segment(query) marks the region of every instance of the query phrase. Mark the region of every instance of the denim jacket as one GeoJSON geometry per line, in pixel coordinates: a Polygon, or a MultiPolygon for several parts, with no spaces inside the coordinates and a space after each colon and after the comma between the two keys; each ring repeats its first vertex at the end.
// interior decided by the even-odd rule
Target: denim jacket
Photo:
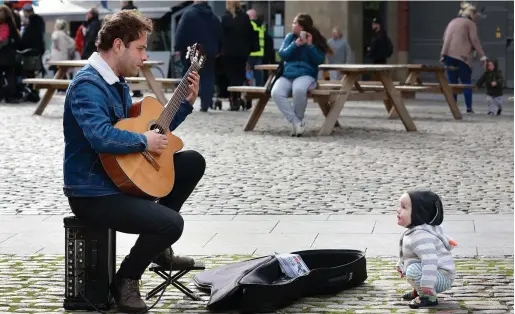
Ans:
{"type": "MultiPolygon", "coordinates": [[[[100,72],[92,65],[90,57],[90,63],[80,70],[71,83],[67,91],[64,107],[63,126],[65,146],[64,159],[64,194],[68,197],[91,197],[122,193],[106,173],[99,158],[99,153],[123,154],[144,151],[147,147],[146,137],[142,134],[117,129],[112,126],[119,120],[126,118],[132,103],[128,85],[123,81],[113,83],[114,71],[105,75],[105,70],[100,72]],[[120,96],[117,87],[123,90],[123,100],[120,96]]],[[[172,131],[192,112],[193,106],[185,100],[181,105],[170,125],[172,131]]]]}

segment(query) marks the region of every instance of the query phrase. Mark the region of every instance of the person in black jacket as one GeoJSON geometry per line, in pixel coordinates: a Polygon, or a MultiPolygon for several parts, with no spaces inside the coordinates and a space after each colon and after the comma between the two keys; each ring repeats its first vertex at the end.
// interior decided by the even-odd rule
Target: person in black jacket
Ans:
{"type": "Polygon", "coordinates": [[[121,6],[122,4],[121,10],[137,10],[137,8],[134,4],[133,1],[121,1],[121,6]]]}
{"type": "MultiPolygon", "coordinates": [[[[246,76],[246,67],[249,56],[251,52],[259,50],[259,40],[258,35],[254,30],[250,22],[249,16],[241,8],[240,1],[232,1],[228,0],[226,3],[226,11],[222,18],[223,37],[222,40],[222,53],[224,68],[229,82],[229,86],[238,86],[244,83],[246,76]]],[[[232,111],[238,111],[240,106],[246,106],[245,102],[240,97],[240,93],[232,92],[229,99],[232,111]]]]}
{"type": "Polygon", "coordinates": [[[19,32],[21,28],[21,19],[19,15],[18,11],[15,11],[12,6],[13,1],[12,0],[10,1],[5,1],[5,5],[10,9],[13,15],[15,22],[16,28],[17,28],[19,32]]]}
{"type": "Polygon", "coordinates": [[[196,43],[202,45],[206,56],[206,61],[203,67],[200,71],[200,89],[199,93],[201,101],[201,112],[207,112],[213,103],[216,57],[220,54],[222,30],[220,21],[206,1],[195,1],[193,5],[185,11],[180,20],[178,26],[175,36],[175,45],[174,50],[180,52],[183,67],[183,76],[190,66],[190,61],[185,58],[188,47],[196,43]]]}
{"type": "Polygon", "coordinates": [[[25,27],[21,37],[21,44],[23,49],[31,49],[33,50],[25,55],[34,56],[40,56],[40,57],[44,54],[45,50],[44,36],[45,32],[45,23],[42,17],[34,13],[32,6],[33,5],[27,4],[23,7],[24,16],[28,19],[28,23],[25,27]]]}
{"type": "Polygon", "coordinates": [[[0,101],[3,97],[7,103],[20,103],[19,99],[16,98],[15,73],[15,66],[16,48],[20,41],[20,35],[16,27],[14,18],[10,9],[6,5],[1,5],[0,8],[0,101]],[[4,76],[7,82],[6,89],[3,88],[4,80],[4,76]]]}
{"type": "MultiPolygon", "coordinates": [[[[34,78],[38,72],[42,71],[44,76],[45,71],[42,62],[42,56],[45,51],[45,44],[44,40],[45,28],[45,23],[42,17],[34,13],[32,5],[28,4],[24,4],[23,11],[26,22],[24,29],[21,35],[21,40],[19,50],[27,50],[27,52],[23,54],[23,76],[27,78],[34,78]]],[[[33,86],[29,86],[30,92],[26,97],[26,101],[38,102],[40,98],[38,90],[34,89],[33,86]]]]}
{"type": "Polygon", "coordinates": [[[476,84],[477,88],[481,88],[484,84],[486,88],[486,98],[489,108],[488,115],[500,115],[502,111],[502,107],[504,100],[503,93],[504,83],[504,79],[501,70],[498,69],[498,64],[497,60],[488,60],[486,64],[486,70],[478,80],[476,84]]]}
{"type": "Polygon", "coordinates": [[[380,21],[376,18],[374,18],[372,24],[372,28],[374,31],[374,35],[372,39],[371,43],[367,50],[369,56],[372,60],[373,64],[386,64],[388,58],[392,55],[393,51],[393,47],[391,41],[387,35],[386,31],[382,26],[380,21]]]}
{"type": "Polygon", "coordinates": [[[86,28],[86,33],[84,37],[84,45],[83,50],[81,54],[81,59],[88,59],[92,53],[98,51],[95,44],[97,35],[101,27],[101,23],[99,19],[99,11],[95,8],[91,8],[88,12],[86,16],[86,21],[84,25],[86,28]]]}

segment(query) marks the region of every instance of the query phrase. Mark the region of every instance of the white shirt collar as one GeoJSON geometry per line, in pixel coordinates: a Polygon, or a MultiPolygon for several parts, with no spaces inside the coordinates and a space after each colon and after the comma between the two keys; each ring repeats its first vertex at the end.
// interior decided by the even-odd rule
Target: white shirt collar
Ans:
{"type": "Polygon", "coordinates": [[[118,77],[107,63],[100,55],[98,52],[95,52],[89,57],[88,62],[95,70],[97,70],[104,80],[110,85],[120,81],[118,77]]]}

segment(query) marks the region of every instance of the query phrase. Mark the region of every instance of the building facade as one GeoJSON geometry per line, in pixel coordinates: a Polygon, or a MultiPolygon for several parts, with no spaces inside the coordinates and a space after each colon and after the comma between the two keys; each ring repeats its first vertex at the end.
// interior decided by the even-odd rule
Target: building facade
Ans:
{"type": "MultiPolygon", "coordinates": [[[[265,19],[272,32],[276,14],[281,14],[285,33],[290,31],[292,22],[295,15],[301,11],[311,15],[316,25],[326,37],[331,36],[331,31],[334,26],[338,26],[343,32],[343,36],[347,39],[353,52],[355,63],[368,63],[365,52],[372,36],[371,22],[374,17],[379,17],[383,22],[388,34],[394,45],[394,54],[387,62],[400,64],[411,63],[438,64],[444,30],[451,19],[457,16],[460,6],[460,1],[278,1],[268,2],[262,1],[246,1],[247,7],[253,7],[265,15],[265,19]]],[[[513,1],[475,1],[478,10],[483,10],[484,17],[477,20],[478,32],[481,43],[488,57],[498,59],[499,65],[505,76],[508,88],[513,88],[513,21],[514,12],[513,1]]],[[[477,79],[483,70],[478,60],[473,66],[473,80],[477,79]]],[[[428,81],[434,80],[433,76],[427,76],[428,81]]],[[[403,73],[399,73],[399,77],[405,77],[403,73]]],[[[273,35],[278,38],[277,34],[273,35]]]]}

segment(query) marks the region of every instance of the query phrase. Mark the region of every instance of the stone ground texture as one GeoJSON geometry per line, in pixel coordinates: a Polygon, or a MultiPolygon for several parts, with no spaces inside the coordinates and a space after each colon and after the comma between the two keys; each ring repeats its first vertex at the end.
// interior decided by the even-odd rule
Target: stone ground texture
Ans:
{"type": "MultiPolygon", "coordinates": [[[[407,303],[399,297],[409,286],[404,280],[400,279],[395,270],[395,259],[367,258],[368,278],[362,286],[341,292],[336,295],[305,298],[299,300],[292,305],[279,310],[275,313],[450,313],[513,313],[513,293],[514,289],[513,270],[513,259],[456,259],[457,276],[452,289],[439,295],[439,306],[430,309],[412,310],[407,307],[407,303]]],[[[30,313],[43,312],[64,312],[62,305],[64,286],[64,257],[55,255],[32,255],[28,256],[12,255],[0,255],[0,312],[30,313]]],[[[161,300],[152,311],[156,313],[206,313],[205,305],[210,296],[202,293],[203,301],[192,301],[174,288],[168,288],[161,300]]],[[[250,256],[197,256],[206,263],[206,270],[225,264],[251,258],[250,256]]],[[[160,283],[162,279],[156,275],[147,271],[142,279],[142,295],[160,283]]],[[[190,280],[191,272],[189,277],[184,276],[182,282],[201,294],[190,280]]],[[[154,298],[146,302],[150,305],[155,302],[154,298]]],[[[118,256],[118,264],[122,257],[118,256]]],[[[117,312],[114,308],[109,312],[117,312]]]]}
{"type": "MultiPolygon", "coordinates": [[[[344,125],[328,137],[317,137],[316,132],[324,122],[320,110],[310,103],[306,114],[308,123],[306,136],[302,138],[289,138],[289,128],[273,103],[269,103],[254,132],[242,132],[250,112],[226,112],[228,106],[224,103],[224,110],[201,114],[198,101],[194,112],[175,133],[185,142],[185,149],[199,150],[207,159],[207,169],[204,177],[181,211],[185,214],[285,214],[291,215],[314,214],[376,214],[391,213],[397,204],[399,196],[408,188],[431,188],[442,196],[446,213],[513,213],[513,103],[506,103],[502,117],[485,116],[487,109],[481,94],[474,97],[476,115],[465,115],[461,122],[453,119],[441,95],[421,95],[426,99],[406,100],[407,108],[415,120],[418,132],[406,132],[400,120],[388,120],[382,102],[347,102],[339,121],[344,125]]],[[[62,130],[63,95],[56,95],[42,116],[33,116],[34,104],[0,105],[0,136],[3,140],[0,150],[0,214],[69,214],[68,204],[62,192],[63,135],[62,130]]]]}

